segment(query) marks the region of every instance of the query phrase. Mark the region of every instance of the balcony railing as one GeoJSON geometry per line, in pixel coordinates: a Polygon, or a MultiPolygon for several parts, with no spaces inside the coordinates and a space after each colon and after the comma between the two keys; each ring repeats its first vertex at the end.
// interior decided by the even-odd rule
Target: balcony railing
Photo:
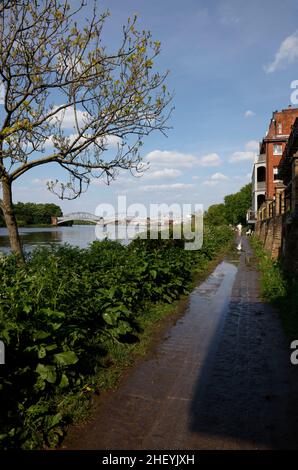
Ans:
{"type": "Polygon", "coordinates": [[[261,191],[265,191],[266,187],[266,182],[264,181],[262,182],[256,182],[255,186],[255,190],[259,191],[263,190],[261,191]]]}

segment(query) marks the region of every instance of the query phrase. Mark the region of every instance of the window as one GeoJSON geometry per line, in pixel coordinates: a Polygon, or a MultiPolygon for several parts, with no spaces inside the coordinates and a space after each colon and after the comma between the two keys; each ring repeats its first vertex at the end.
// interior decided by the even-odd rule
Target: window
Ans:
{"type": "Polygon", "coordinates": [[[265,182],[266,180],[266,167],[262,166],[261,166],[257,168],[257,182],[265,182]]]}
{"type": "Polygon", "coordinates": [[[276,155],[282,155],[282,145],[280,144],[274,144],[273,147],[273,154],[276,155]]]}
{"type": "Polygon", "coordinates": [[[278,167],[274,167],[273,170],[273,177],[274,181],[281,179],[279,178],[279,174],[278,167]]]}
{"type": "Polygon", "coordinates": [[[277,126],[277,130],[278,134],[282,134],[282,123],[278,123],[277,126]]]}

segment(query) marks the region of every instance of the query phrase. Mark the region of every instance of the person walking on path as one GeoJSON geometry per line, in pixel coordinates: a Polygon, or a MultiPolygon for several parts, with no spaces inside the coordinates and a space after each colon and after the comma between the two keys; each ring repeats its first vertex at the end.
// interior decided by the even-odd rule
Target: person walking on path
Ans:
{"type": "Polygon", "coordinates": [[[236,226],[237,232],[237,250],[240,251],[241,251],[242,247],[241,239],[242,233],[242,224],[240,223],[236,226]]]}

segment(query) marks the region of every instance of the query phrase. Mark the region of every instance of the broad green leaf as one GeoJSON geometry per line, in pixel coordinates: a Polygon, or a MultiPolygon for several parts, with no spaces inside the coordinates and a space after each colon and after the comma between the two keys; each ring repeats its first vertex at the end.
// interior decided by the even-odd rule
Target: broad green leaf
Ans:
{"type": "Polygon", "coordinates": [[[41,330],[34,333],[34,337],[35,341],[37,339],[44,339],[50,336],[50,333],[42,330],[41,330]]]}
{"type": "Polygon", "coordinates": [[[66,375],[64,374],[62,374],[61,380],[59,384],[59,388],[64,388],[68,386],[69,385],[69,381],[66,375]]]}
{"type": "Polygon", "coordinates": [[[57,413],[56,415],[51,416],[47,416],[46,419],[46,426],[47,430],[48,430],[56,426],[61,422],[63,418],[62,417],[61,413],[57,413]]]}
{"type": "Polygon", "coordinates": [[[52,365],[46,365],[39,363],[36,368],[36,371],[41,377],[43,379],[50,383],[55,383],[56,379],[56,367],[52,365]]]}
{"type": "Polygon", "coordinates": [[[78,363],[78,358],[76,354],[72,351],[68,351],[60,353],[54,355],[54,360],[60,365],[71,365],[76,363],[77,361],[78,363]]]}
{"type": "Polygon", "coordinates": [[[121,312],[117,311],[108,311],[103,314],[103,317],[106,322],[107,323],[112,326],[115,325],[116,325],[118,317],[121,315],[121,312]]]}

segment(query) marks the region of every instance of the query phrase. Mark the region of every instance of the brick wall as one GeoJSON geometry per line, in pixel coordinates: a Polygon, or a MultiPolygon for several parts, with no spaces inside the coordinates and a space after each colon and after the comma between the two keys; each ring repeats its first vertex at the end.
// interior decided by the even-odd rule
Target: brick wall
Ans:
{"type": "Polygon", "coordinates": [[[283,216],[281,215],[276,217],[262,221],[257,222],[256,227],[256,232],[257,234],[263,242],[265,249],[272,253],[272,259],[276,259],[280,257],[282,253],[283,237],[283,216]]]}
{"type": "Polygon", "coordinates": [[[289,108],[284,110],[274,112],[270,123],[268,132],[264,140],[265,145],[266,161],[267,172],[266,181],[266,196],[269,200],[273,198],[275,190],[275,186],[273,174],[273,168],[279,165],[282,155],[274,155],[274,145],[281,145],[283,152],[293,124],[298,115],[298,108],[289,108]]]}
{"type": "Polygon", "coordinates": [[[287,272],[291,272],[298,275],[298,220],[294,220],[292,223],[284,225],[283,241],[282,248],[282,256],[281,260],[284,267],[287,272]]]}

